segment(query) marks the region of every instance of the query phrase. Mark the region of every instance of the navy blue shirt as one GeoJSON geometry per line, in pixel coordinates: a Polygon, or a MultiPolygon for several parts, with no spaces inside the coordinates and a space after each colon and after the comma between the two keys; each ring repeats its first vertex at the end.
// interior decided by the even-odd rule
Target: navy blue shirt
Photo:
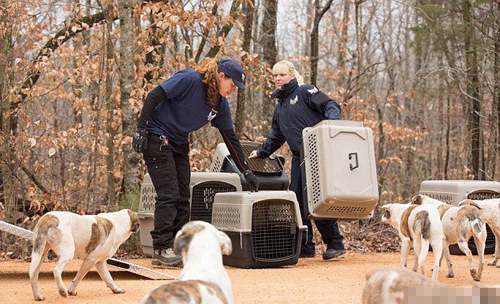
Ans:
{"type": "Polygon", "coordinates": [[[175,74],[167,80],[160,84],[166,95],[166,100],[157,106],[148,122],[147,130],[152,133],[166,136],[168,140],[178,144],[188,143],[189,133],[199,129],[210,121],[214,127],[223,130],[229,130],[233,128],[233,124],[231,116],[230,109],[227,99],[219,95],[216,105],[212,106],[207,101],[206,86],[202,81],[202,75],[198,72],[191,69],[186,69],[175,74]]]}
{"type": "Polygon", "coordinates": [[[278,102],[275,108],[272,121],[272,132],[268,135],[267,139],[261,146],[258,151],[259,158],[266,158],[283,145],[286,141],[294,155],[299,156],[302,140],[302,132],[304,128],[313,126],[325,119],[336,120],[341,119],[341,109],[337,102],[329,97],[314,86],[310,85],[305,85],[299,86],[295,78],[281,87],[284,89],[275,91],[271,97],[278,98],[278,102]]]}

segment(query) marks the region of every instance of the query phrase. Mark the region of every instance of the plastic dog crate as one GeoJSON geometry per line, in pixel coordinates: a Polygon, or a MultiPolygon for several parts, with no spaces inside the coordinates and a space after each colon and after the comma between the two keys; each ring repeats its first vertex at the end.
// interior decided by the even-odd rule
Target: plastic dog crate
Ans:
{"type": "MultiPolygon", "coordinates": [[[[465,180],[428,180],[422,182],[420,187],[419,194],[425,195],[456,206],[460,201],[467,199],[480,200],[496,198],[500,198],[500,183],[491,181],[465,180]]],[[[485,254],[493,254],[495,250],[495,237],[490,227],[486,224],[487,232],[487,236],[485,250],[485,254]]],[[[457,255],[463,255],[464,253],[459,249],[458,245],[450,245],[450,253],[457,255]]],[[[471,238],[468,243],[469,247],[473,254],[477,254],[477,250],[473,238],[471,238]]]]}
{"type": "Polygon", "coordinates": [[[379,198],[375,155],[374,150],[372,129],[363,126],[362,122],[331,120],[325,120],[312,127],[303,129],[303,148],[304,166],[307,202],[306,206],[308,217],[314,219],[340,219],[351,220],[371,218],[379,198]]]}
{"type": "Polygon", "coordinates": [[[242,191],[242,187],[239,175],[235,173],[224,173],[202,172],[191,172],[190,192],[191,220],[199,220],[211,223],[212,221],[212,210],[215,194],[223,192],[227,192],[242,191]]]}
{"type": "Polygon", "coordinates": [[[149,174],[145,174],[141,187],[141,193],[139,203],[138,217],[140,222],[140,238],[142,249],[144,254],[150,256],[153,254],[152,238],[150,232],[154,227],[154,210],[156,194],[154,187],[149,174]]]}
{"type": "MultiPolygon", "coordinates": [[[[264,159],[248,159],[248,157],[253,150],[257,150],[260,146],[260,143],[242,141],[241,144],[245,159],[248,163],[249,167],[252,171],[259,181],[259,190],[287,190],[289,185],[288,177],[283,167],[284,160],[282,157],[273,155],[271,157],[264,159]]],[[[224,143],[217,144],[217,146],[210,168],[210,172],[223,172],[236,173],[240,175],[243,190],[248,192],[249,188],[248,183],[233,161],[227,147],[224,143]]]]}
{"type": "Polygon", "coordinates": [[[299,258],[302,235],[307,228],[302,222],[299,208],[295,194],[290,191],[262,191],[258,192],[244,192],[222,193],[216,194],[213,208],[212,225],[225,232],[231,238],[233,251],[231,255],[223,257],[224,264],[244,268],[256,268],[275,267],[296,264],[299,258]]]}

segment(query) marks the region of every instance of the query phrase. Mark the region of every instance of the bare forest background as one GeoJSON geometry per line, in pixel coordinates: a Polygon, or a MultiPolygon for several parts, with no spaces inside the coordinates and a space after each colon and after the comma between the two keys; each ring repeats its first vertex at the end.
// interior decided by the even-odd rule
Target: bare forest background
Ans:
{"type": "MultiPolygon", "coordinates": [[[[67,210],[84,214],[129,207],[137,209],[141,179],[146,170],[141,156],[132,150],[131,141],[144,98],[150,90],[179,70],[195,66],[206,57],[231,57],[243,62],[248,76],[247,87],[229,98],[239,139],[263,141],[269,130],[274,101],[267,97],[273,89],[269,69],[278,60],[292,60],[308,83],[315,84],[340,103],[344,119],[361,121],[374,130],[381,203],[399,202],[417,193],[421,181],[428,179],[472,179],[499,180],[500,100],[500,0],[203,0],[52,0],[0,0],[0,218],[28,228],[37,217],[49,210],[67,210]]],[[[208,126],[190,135],[192,171],[207,170],[217,143],[222,142],[217,130],[208,126]]],[[[0,249],[6,250],[11,242],[3,234],[0,249]]],[[[362,228],[344,228],[344,234],[361,233],[362,228]]],[[[279,153],[289,157],[288,147],[283,147],[279,153]]]]}

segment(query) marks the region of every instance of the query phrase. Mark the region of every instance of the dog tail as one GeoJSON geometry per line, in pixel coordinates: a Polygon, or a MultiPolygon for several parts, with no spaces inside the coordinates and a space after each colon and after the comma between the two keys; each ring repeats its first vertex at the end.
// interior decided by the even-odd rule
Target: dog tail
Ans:
{"type": "Polygon", "coordinates": [[[424,239],[429,240],[430,236],[430,228],[431,224],[428,211],[422,210],[416,214],[414,224],[414,231],[421,235],[424,239]]]}
{"type": "Polygon", "coordinates": [[[476,207],[470,206],[466,206],[463,208],[467,208],[467,219],[468,219],[471,226],[472,232],[476,235],[480,234],[482,232],[482,228],[484,224],[483,220],[481,218],[480,212],[476,207]]]}

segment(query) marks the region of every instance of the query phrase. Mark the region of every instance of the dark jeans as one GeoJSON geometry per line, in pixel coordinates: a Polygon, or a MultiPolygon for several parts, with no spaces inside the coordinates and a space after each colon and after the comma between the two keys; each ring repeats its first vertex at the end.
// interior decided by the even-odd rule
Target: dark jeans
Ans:
{"type": "MultiPolygon", "coordinates": [[[[304,207],[304,196],[304,186],[303,179],[300,166],[301,160],[299,156],[294,155],[292,160],[290,189],[296,194],[301,211],[302,220],[307,225],[308,229],[307,234],[304,232],[302,243],[302,250],[313,252],[315,249],[315,245],[313,235],[312,222],[306,218],[304,207]]],[[[324,243],[327,245],[328,249],[336,249],[338,250],[345,249],[343,243],[343,237],[340,233],[336,220],[313,220],[320,233],[324,243]]]]}
{"type": "Polygon", "coordinates": [[[154,249],[171,248],[176,234],[189,219],[190,212],[189,201],[190,166],[189,161],[189,143],[178,145],[171,143],[165,146],[161,146],[161,141],[158,136],[150,133],[148,136],[148,149],[143,152],[148,171],[157,194],[155,205],[154,218],[154,228],[151,232],[154,249]]]}

